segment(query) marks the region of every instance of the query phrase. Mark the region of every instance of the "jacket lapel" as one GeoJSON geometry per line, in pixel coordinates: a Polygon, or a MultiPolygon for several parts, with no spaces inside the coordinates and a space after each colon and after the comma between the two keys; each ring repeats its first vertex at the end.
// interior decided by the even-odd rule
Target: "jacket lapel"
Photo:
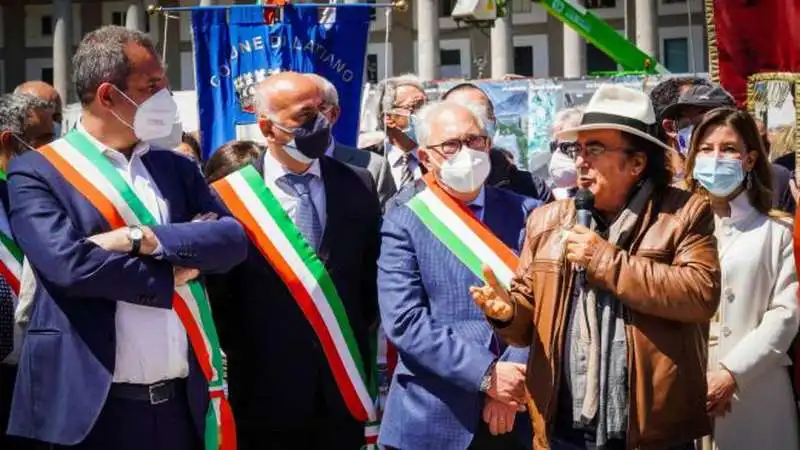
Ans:
{"type": "Polygon", "coordinates": [[[346,205],[340,201],[347,198],[347,193],[342,191],[340,183],[337,183],[337,178],[335,172],[337,168],[332,164],[330,159],[324,157],[320,159],[320,168],[325,191],[326,215],[322,240],[317,253],[320,259],[328,266],[328,262],[332,246],[332,240],[341,235],[338,228],[346,222],[343,219],[345,215],[346,205]]]}

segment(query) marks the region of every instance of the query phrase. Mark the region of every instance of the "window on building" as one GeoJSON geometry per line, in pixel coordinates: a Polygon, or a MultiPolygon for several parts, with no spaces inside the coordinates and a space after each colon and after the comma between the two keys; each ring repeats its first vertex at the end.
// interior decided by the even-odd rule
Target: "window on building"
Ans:
{"type": "Polygon", "coordinates": [[[43,81],[47,83],[52,85],[53,83],[53,69],[51,68],[42,68],[41,71],[41,81],[43,81]]]}
{"type": "Polygon", "coordinates": [[[41,24],[41,36],[52,36],[53,32],[53,20],[52,16],[48,15],[43,15],[40,22],[41,24]]]}
{"type": "Polygon", "coordinates": [[[461,54],[460,50],[455,49],[453,50],[440,50],[441,70],[441,78],[456,78],[464,76],[461,69],[461,54]]]}
{"type": "Polygon", "coordinates": [[[366,63],[367,67],[366,69],[367,75],[367,82],[371,84],[377,84],[379,80],[378,79],[378,54],[368,54],[366,63]]]}
{"type": "Polygon", "coordinates": [[[455,6],[456,0],[439,0],[438,4],[439,6],[439,17],[451,17],[452,12],[455,6]]]}
{"type": "Polygon", "coordinates": [[[529,0],[513,0],[511,6],[512,13],[529,13],[532,11],[532,7],[533,1],[529,0]]]}
{"type": "Polygon", "coordinates": [[[677,73],[686,73],[690,71],[689,66],[689,52],[688,39],[682,37],[680,38],[674,38],[664,39],[663,45],[664,53],[663,62],[664,60],[664,65],[670,72],[677,73]]]}
{"type": "Polygon", "coordinates": [[[598,8],[616,8],[616,0],[583,0],[586,7],[591,9],[598,8]]]}
{"type": "Polygon", "coordinates": [[[112,12],[111,19],[111,24],[114,25],[121,26],[125,26],[125,12],[121,12],[117,11],[118,12],[112,12]]]}
{"type": "Polygon", "coordinates": [[[531,46],[514,46],[514,74],[522,75],[528,77],[533,77],[533,58],[534,48],[531,46]]]}
{"type": "Polygon", "coordinates": [[[590,74],[594,72],[608,72],[617,70],[617,63],[603,52],[592,44],[590,43],[586,43],[586,63],[587,72],[590,74]]]}

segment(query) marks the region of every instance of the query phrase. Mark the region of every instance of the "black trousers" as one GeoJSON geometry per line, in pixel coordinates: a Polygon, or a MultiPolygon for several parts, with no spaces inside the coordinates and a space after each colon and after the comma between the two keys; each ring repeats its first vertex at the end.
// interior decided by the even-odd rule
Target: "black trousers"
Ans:
{"type": "Polygon", "coordinates": [[[203,444],[191,416],[185,389],[179,389],[176,396],[164,403],[153,405],[148,401],[132,400],[109,397],[106,402],[94,427],[83,442],[74,446],[52,446],[52,450],[203,450],[203,444]]]}
{"type": "Polygon", "coordinates": [[[10,413],[13,394],[17,371],[17,366],[0,364],[0,449],[5,450],[37,450],[42,446],[34,441],[27,439],[14,436],[10,436],[6,434],[10,413]]]}
{"type": "MultiPolygon", "coordinates": [[[[364,425],[343,412],[332,413],[320,391],[316,395],[314,412],[311,417],[293,422],[276,423],[253,411],[234,411],[237,428],[237,436],[238,450],[359,450],[365,444],[364,425]]],[[[280,405],[264,405],[265,408],[280,408],[280,405]]]]}
{"type": "Polygon", "coordinates": [[[479,428],[473,438],[468,450],[523,450],[527,447],[520,442],[519,437],[514,431],[496,436],[491,435],[487,424],[482,420],[480,420],[479,428]]]}

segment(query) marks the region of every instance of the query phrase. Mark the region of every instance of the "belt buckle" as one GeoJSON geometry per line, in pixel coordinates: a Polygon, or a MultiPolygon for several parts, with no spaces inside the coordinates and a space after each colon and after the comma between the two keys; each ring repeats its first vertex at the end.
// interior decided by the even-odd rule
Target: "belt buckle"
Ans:
{"type": "Polygon", "coordinates": [[[161,388],[166,386],[166,382],[159,382],[153,384],[149,386],[149,397],[151,405],[158,405],[167,402],[169,399],[168,394],[160,392],[161,388]]]}

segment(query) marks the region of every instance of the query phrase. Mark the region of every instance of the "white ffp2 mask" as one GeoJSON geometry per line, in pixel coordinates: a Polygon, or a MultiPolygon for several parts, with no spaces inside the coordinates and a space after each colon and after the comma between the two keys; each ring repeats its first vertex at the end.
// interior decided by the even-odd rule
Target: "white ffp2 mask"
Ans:
{"type": "Polygon", "coordinates": [[[570,188],[576,186],[577,182],[577,171],[575,161],[565,154],[559,151],[554,151],[551,157],[549,168],[549,174],[554,184],[557,188],[570,188]]]}
{"type": "Polygon", "coordinates": [[[453,157],[440,165],[439,177],[444,184],[456,191],[462,193],[470,193],[476,191],[483,185],[489,174],[491,169],[490,158],[488,152],[474,150],[465,146],[453,157]]]}
{"type": "Polygon", "coordinates": [[[167,137],[172,133],[178,112],[177,111],[177,105],[169,91],[165,88],[160,90],[141,104],[137,104],[119,89],[115,87],[116,90],[131,103],[137,106],[133,125],[126,122],[113,113],[117,119],[132,128],[137,138],[143,141],[152,141],[167,137]]]}

